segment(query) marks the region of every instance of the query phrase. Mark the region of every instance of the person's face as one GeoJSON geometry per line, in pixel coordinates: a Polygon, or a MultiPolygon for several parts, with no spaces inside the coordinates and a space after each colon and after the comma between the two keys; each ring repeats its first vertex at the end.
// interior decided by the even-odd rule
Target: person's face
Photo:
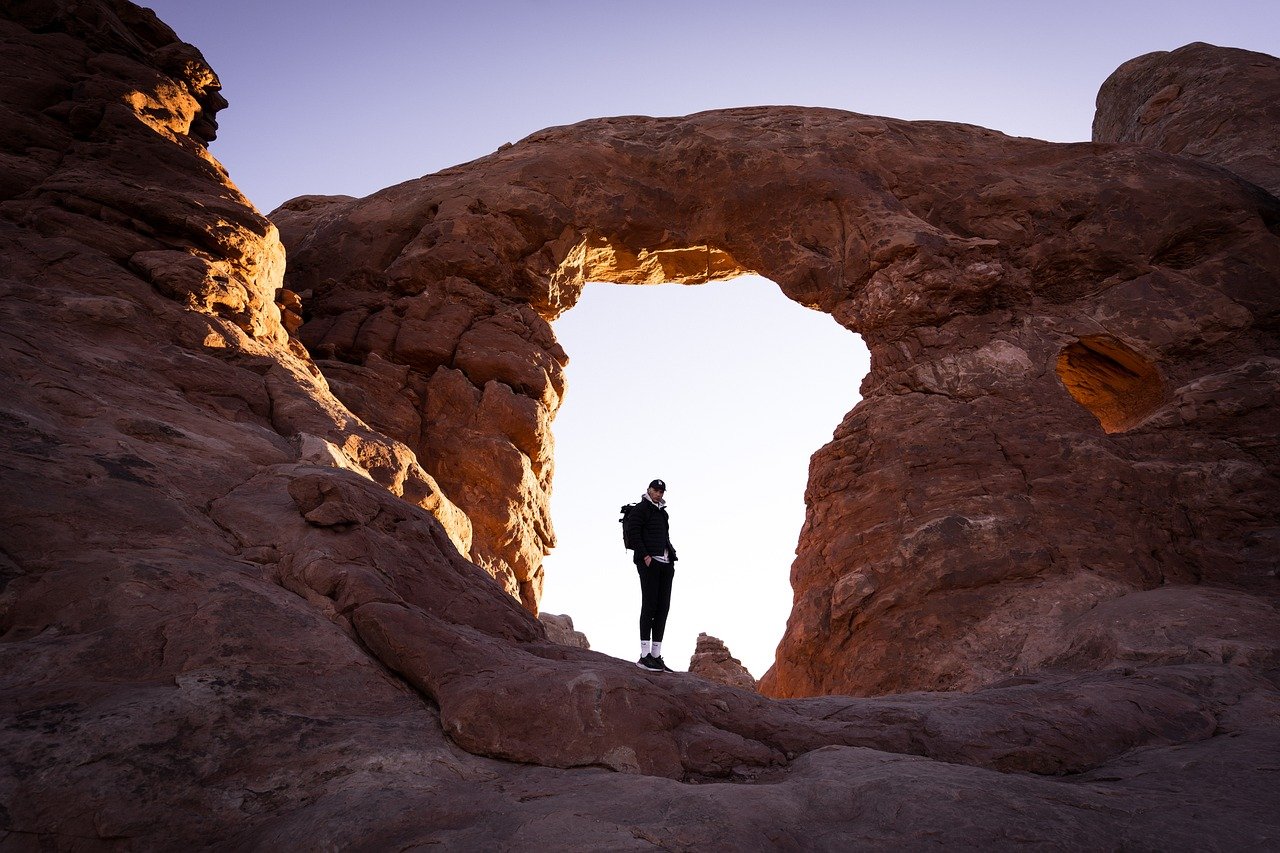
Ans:
{"type": "Polygon", "coordinates": [[[648,489],[648,496],[655,502],[662,500],[665,491],[652,487],[648,489]]]}

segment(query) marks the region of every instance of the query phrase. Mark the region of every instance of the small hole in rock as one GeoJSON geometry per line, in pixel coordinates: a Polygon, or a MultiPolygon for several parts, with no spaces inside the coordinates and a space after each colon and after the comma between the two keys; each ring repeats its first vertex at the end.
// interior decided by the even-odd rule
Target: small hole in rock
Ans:
{"type": "Polygon", "coordinates": [[[1165,398],[1164,384],[1154,363],[1111,336],[1085,336],[1064,348],[1058,356],[1056,370],[1058,377],[1075,401],[1092,413],[1107,433],[1123,432],[1137,425],[1158,408],[1165,398]]]}

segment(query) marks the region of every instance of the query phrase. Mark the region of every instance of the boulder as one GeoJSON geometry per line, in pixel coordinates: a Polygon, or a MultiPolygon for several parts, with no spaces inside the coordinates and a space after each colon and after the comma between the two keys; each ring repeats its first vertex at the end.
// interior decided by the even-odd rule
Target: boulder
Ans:
{"type": "Polygon", "coordinates": [[[567,615],[560,615],[541,612],[538,617],[544,628],[550,641],[575,648],[589,649],[590,645],[586,635],[579,631],[575,630],[572,618],[567,615]]]}
{"type": "Polygon", "coordinates": [[[699,633],[694,653],[691,658],[688,672],[714,682],[753,691],[758,687],[756,681],[738,659],[732,656],[722,640],[704,633],[699,633]]]}
{"type": "Polygon", "coordinates": [[[1098,95],[1092,136],[1095,142],[1140,144],[1221,166],[1275,195],[1280,195],[1280,142],[1274,131],[1280,123],[1280,59],[1266,54],[1195,42],[1172,51],[1153,52],[1126,62],[1103,83],[1098,95]]]}

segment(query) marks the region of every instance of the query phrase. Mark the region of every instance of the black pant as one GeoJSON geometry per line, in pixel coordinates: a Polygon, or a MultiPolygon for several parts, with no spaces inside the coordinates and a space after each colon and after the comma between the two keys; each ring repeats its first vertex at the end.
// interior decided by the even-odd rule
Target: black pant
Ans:
{"type": "Polygon", "coordinates": [[[674,576],[674,564],[652,560],[647,567],[641,560],[637,565],[641,587],[642,599],[639,623],[641,640],[662,641],[670,605],[672,585],[674,576]]]}

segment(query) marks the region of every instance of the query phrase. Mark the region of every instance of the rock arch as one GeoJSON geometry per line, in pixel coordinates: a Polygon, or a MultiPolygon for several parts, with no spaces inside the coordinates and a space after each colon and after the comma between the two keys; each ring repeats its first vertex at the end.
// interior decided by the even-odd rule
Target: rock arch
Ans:
{"type": "MultiPolygon", "coordinates": [[[[565,359],[546,322],[573,304],[588,278],[630,282],[711,280],[750,270],[772,279],[792,299],[827,312],[866,340],[873,362],[859,403],[811,465],[807,519],[792,572],[795,600],[787,633],[763,688],[777,695],[970,687],[1041,664],[1067,643],[1073,621],[1100,601],[1172,581],[1203,579],[1247,585],[1263,583],[1264,561],[1235,561],[1256,524],[1242,497],[1210,502],[1177,484],[1206,464],[1180,454],[1205,425],[1184,421],[1182,399],[1190,387],[1230,373],[1263,350],[1256,323],[1272,309],[1255,284],[1274,261],[1270,203],[1188,162],[1131,147],[1050,144],[961,125],[901,122],[821,109],[751,108],[672,118],[608,118],[541,132],[485,158],[359,199],[306,197],[274,213],[290,255],[289,288],[305,293],[309,319],[299,334],[312,350],[339,358],[321,364],[348,405],[386,429],[384,408],[405,412],[400,434],[476,528],[473,556],[536,610],[541,554],[555,542],[545,507],[552,469],[549,424],[559,403],[565,359]],[[1059,384],[1058,354],[1103,338],[1135,340],[1160,356],[1169,390],[1144,401],[1142,429],[1106,436],[1059,384]],[[1154,262],[1163,247],[1195,229],[1217,235],[1171,269],[1154,262]],[[1171,208],[1167,199],[1199,194],[1206,202],[1193,209],[1171,208]],[[1217,210],[1245,211],[1226,228],[1217,210]],[[1233,337],[1231,347],[1209,345],[1222,333],[1233,337]]],[[[1255,456],[1223,450],[1254,485],[1275,476],[1255,456]]]]}

